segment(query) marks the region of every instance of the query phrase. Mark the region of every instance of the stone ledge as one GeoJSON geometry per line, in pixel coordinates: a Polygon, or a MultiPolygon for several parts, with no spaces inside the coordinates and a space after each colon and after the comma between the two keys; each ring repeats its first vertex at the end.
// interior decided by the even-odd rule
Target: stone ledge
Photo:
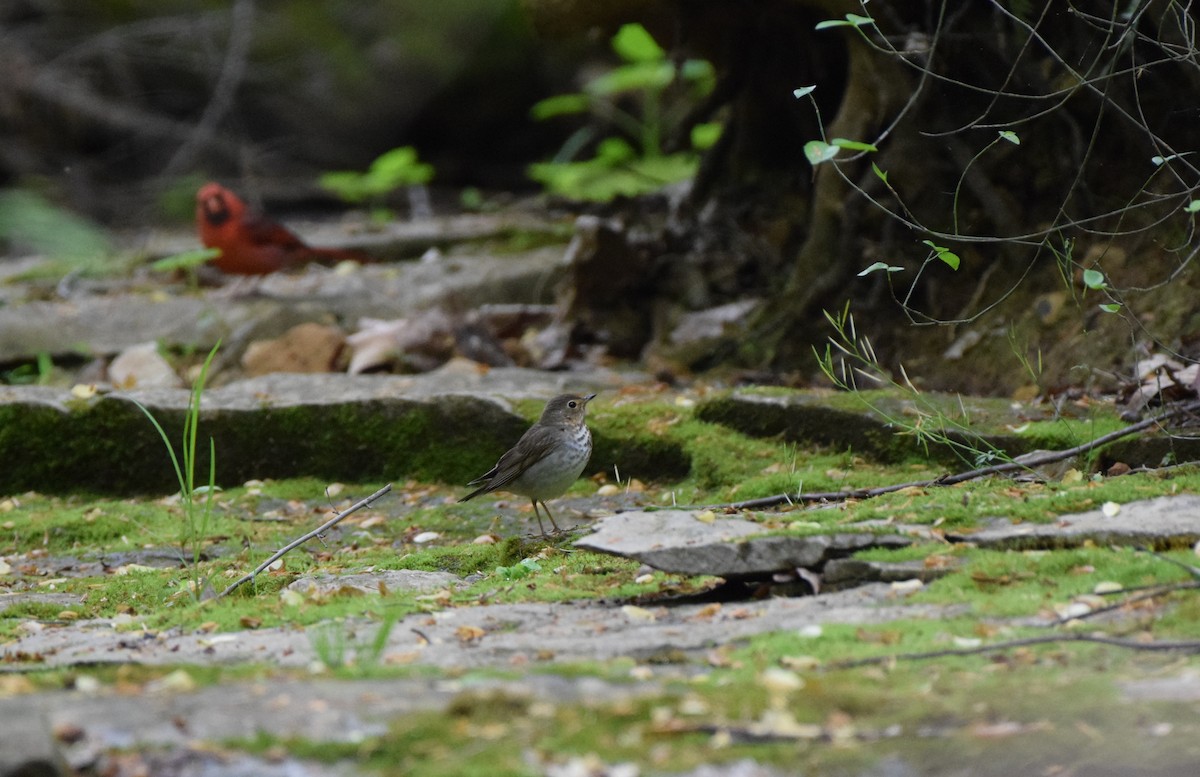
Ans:
{"type": "MultiPolygon", "coordinates": [[[[445,371],[412,376],[274,374],[206,391],[203,398],[197,472],[207,472],[207,437],[216,440],[218,485],[233,486],[254,478],[316,477],[357,482],[414,478],[461,483],[487,470],[526,429],[530,421],[514,412],[501,398],[546,398],[565,390],[605,391],[638,379],[614,373],[549,373],[513,368],[481,372],[445,371]]],[[[160,436],[133,400],[141,403],[155,416],[172,442],[180,441],[190,392],[176,388],[104,394],[81,400],[63,389],[0,386],[0,494],[32,490],[53,493],[85,490],[100,493],[169,493],[178,489],[173,468],[160,436]]],[[[628,466],[651,477],[685,475],[688,463],[681,457],[642,461],[636,445],[630,447],[628,466]]],[[[624,456],[622,442],[598,434],[592,469],[605,469],[624,456]]]]}

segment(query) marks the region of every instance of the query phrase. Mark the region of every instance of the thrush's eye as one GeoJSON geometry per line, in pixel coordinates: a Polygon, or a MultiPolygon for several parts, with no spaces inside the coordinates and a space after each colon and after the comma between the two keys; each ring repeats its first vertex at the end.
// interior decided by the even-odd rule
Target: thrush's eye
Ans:
{"type": "Polygon", "coordinates": [[[577,402],[572,400],[572,401],[568,402],[568,407],[573,409],[577,407],[578,403],[577,402]]]}

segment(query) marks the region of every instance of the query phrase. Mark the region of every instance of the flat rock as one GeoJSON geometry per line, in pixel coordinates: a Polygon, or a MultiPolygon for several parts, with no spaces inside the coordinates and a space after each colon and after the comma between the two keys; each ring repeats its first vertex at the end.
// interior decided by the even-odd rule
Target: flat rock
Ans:
{"type": "MultiPolygon", "coordinates": [[[[819,623],[874,624],[901,618],[939,618],[963,611],[964,607],[906,604],[903,595],[885,584],[872,584],[844,591],[799,598],[772,598],[727,605],[715,612],[703,603],[645,608],[634,617],[621,606],[599,602],[495,604],[410,615],[394,623],[381,660],[391,664],[427,664],[451,668],[508,667],[540,662],[568,662],[629,657],[641,659],[707,649],[716,644],[729,644],[765,632],[793,630],[819,623]]],[[[118,631],[111,620],[73,622],[31,632],[0,646],[0,667],[29,668],[31,662],[14,660],[19,656],[38,656],[38,668],[117,663],[160,665],[263,663],[296,668],[308,667],[317,657],[310,633],[289,626],[220,634],[200,633],[118,631]]],[[[379,625],[346,623],[345,628],[370,635],[379,625]]]]}
{"type": "MultiPolygon", "coordinates": [[[[80,773],[64,769],[66,763],[82,768],[109,750],[173,750],[180,758],[199,743],[247,739],[260,732],[284,739],[297,738],[318,742],[356,743],[386,734],[392,718],[417,712],[443,710],[458,698],[473,697],[561,703],[601,703],[638,698],[661,691],[658,683],[614,684],[591,678],[567,678],[530,674],[519,681],[491,680],[372,679],[368,680],[290,680],[278,677],[262,682],[225,683],[221,686],[169,692],[149,686],[136,695],[103,686],[92,692],[61,691],[0,698],[0,775],[52,775],[80,773]],[[53,742],[51,731],[72,731],[71,744],[53,742]],[[15,771],[20,765],[45,767],[40,771],[15,771]]],[[[244,764],[229,763],[219,750],[220,758],[206,768],[178,772],[159,765],[170,773],[237,775],[332,775],[335,770],[289,759],[290,770],[244,758],[244,764]]]]}
{"type": "MultiPolygon", "coordinates": [[[[1053,420],[1058,409],[1003,399],[922,392],[919,402],[903,392],[875,392],[859,396],[826,390],[744,389],[706,399],[697,406],[696,415],[702,420],[721,424],[749,435],[852,450],[886,462],[899,462],[914,456],[926,457],[958,470],[964,469],[962,450],[992,447],[1016,458],[1043,448],[1070,449],[1080,442],[1065,425],[1060,436],[1043,425],[1030,426],[1029,421],[1053,420]],[[953,422],[944,429],[948,444],[928,435],[902,434],[903,428],[922,415],[942,413],[953,422]]],[[[1186,461],[1200,458],[1200,437],[1160,433],[1131,436],[1105,445],[1105,458],[1132,466],[1159,467],[1167,460],[1186,461]]],[[[1061,464],[1035,468],[1039,474],[1054,477],[1061,464]]],[[[1080,419],[1084,410],[1063,406],[1059,410],[1080,419]]]]}
{"type": "MultiPolygon", "coordinates": [[[[647,380],[647,376],[602,370],[552,373],[518,368],[465,369],[458,362],[435,372],[411,376],[277,373],[204,391],[200,422],[203,434],[216,442],[218,486],[238,485],[250,479],[308,476],[357,482],[408,477],[464,482],[486,470],[527,429],[529,421],[513,412],[506,399],[546,398],[565,391],[605,391],[647,380]]],[[[173,492],[178,486],[161,438],[136,403],[146,408],[163,427],[169,440],[180,440],[191,392],[181,388],[75,395],[63,388],[0,385],[0,494],[32,490],[51,493],[89,488],[100,493],[173,492]],[[102,446],[119,444],[119,455],[105,455],[102,446]]],[[[616,451],[614,442],[597,434],[596,470],[620,460],[622,468],[667,477],[686,474],[688,463],[681,452],[673,459],[662,451],[616,451]]],[[[198,471],[207,473],[207,450],[198,455],[198,471]]]]}
{"type": "Polygon", "coordinates": [[[31,361],[39,354],[109,356],[150,340],[166,347],[209,349],[221,338],[236,332],[241,340],[277,337],[297,324],[331,318],[354,326],[363,317],[387,319],[401,317],[415,310],[452,302],[457,310],[488,303],[538,302],[536,289],[553,289],[555,275],[561,272],[562,246],[551,246],[523,253],[501,256],[447,256],[438,261],[365,266],[355,273],[340,274],[315,266],[300,274],[272,274],[259,282],[255,293],[236,296],[222,289],[191,295],[120,293],[92,296],[81,295],[58,301],[16,302],[0,307],[0,363],[31,361]]]}
{"type": "MultiPolygon", "coordinates": [[[[913,455],[926,455],[956,466],[961,464],[958,451],[952,446],[900,434],[894,419],[913,419],[918,411],[930,412],[902,393],[872,395],[869,406],[842,392],[818,391],[759,392],[752,390],[740,390],[704,401],[697,409],[697,416],[704,420],[725,425],[752,436],[773,437],[804,443],[814,443],[863,452],[885,461],[899,461],[913,455]]],[[[1011,401],[976,397],[964,397],[924,392],[921,399],[955,419],[967,414],[971,430],[991,444],[1014,455],[1027,452],[1035,447],[1033,441],[1009,432],[994,432],[1044,415],[1042,408],[1014,410],[1011,401]]],[[[951,429],[946,433],[957,444],[980,445],[978,438],[971,439],[951,429]]]]}
{"type": "Polygon", "coordinates": [[[68,771],[66,762],[60,754],[50,728],[37,716],[26,714],[6,714],[4,710],[4,699],[0,699],[0,749],[0,777],[65,777],[73,772],[68,771]]]}
{"type": "Polygon", "coordinates": [[[378,595],[388,591],[411,590],[421,591],[442,588],[462,581],[459,577],[450,573],[416,570],[387,570],[380,572],[343,575],[324,575],[301,577],[288,585],[286,589],[317,597],[328,596],[350,588],[365,594],[378,595]]]}
{"type": "Polygon", "coordinates": [[[946,535],[953,541],[966,541],[982,547],[1012,549],[1050,549],[1076,547],[1090,541],[1098,545],[1146,546],[1157,549],[1189,547],[1200,541],[1200,494],[1161,497],[1122,504],[1115,515],[1108,516],[1100,509],[1060,516],[1054,523],[1040,524],[1026,523],[1014,524],[1006,519],[995,519],[990,526],[975,532],[946,535]]]}
{"type": "Polygon", "coordinates": [[[955,570],[957,563],[935,568],[927,567],[922,560],[895,562],[870,561],[853,558],[836,558],[827,562],[822,571],[822,590],[837,590],[872,582],[897,582],[916,579],[926,583],[946,575],[955,570]]]}
{"type": "Polygon", "coordinates": [[[1187,669],[1179,673],[1166,677],[1149,677],[1117,680],[1117,686],[1124,698],[1134,700],[1146,700],[1193,704],[1200,703],[1200,675],[1193,669],[1187,669]]]}
{"type": "Polygon", "coordinates": [[[129,347],[116,356],[108,367],[108,376],[113,385],[125,388],[174,388],[182,386],[182,381],[168,362],[159,352],[157,344],[150,342],[129,347]]]}
{"type": "Polygon", "coordinates": [[[728,578],[766,577],[783,570],[820,567],[828,559],[871,547],[905,547],[913,541],[908,537],[864,533],[797,536],[765,534],[763,525],[741,519],[719,517],[710,521],[698,520],[699,511],[663,510],[626,512],[603,518],[594,525],[595,533],[574,542],[577,547],[635,559],[656,569],[673,573],[716,576],[728,578]]]}

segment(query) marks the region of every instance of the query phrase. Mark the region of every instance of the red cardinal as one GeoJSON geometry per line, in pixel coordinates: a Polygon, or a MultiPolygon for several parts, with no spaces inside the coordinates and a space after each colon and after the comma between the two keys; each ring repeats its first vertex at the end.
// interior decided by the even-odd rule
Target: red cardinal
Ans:
{"type": "Polygon", "coordinates": [[[207,183],[198,190],[196,201],[196,221],[200,238],[205,247],[220,249],[221,255],[210,262],[225,273],[247,275],[261,275],[311,262],[334,263],[345,260],[367,261],[368,257],[362,251],[312,247],[281,225],[249,211],[245,203],[231,191],[215,183],[207,183]]]}

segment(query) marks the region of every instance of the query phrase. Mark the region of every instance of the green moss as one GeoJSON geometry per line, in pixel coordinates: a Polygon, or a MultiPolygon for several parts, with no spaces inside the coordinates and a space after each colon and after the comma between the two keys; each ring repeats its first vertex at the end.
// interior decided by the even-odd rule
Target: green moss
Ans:
{"type": "MultiPolygon", "coordinates": [[[[1177,582],[1186,576],[1178,568],[1152,556],[1128,549],[1079,548],[1052,552],[1038,551],[993,551],[974,549],[960,552],[964,564],[953,573],[932,583],[913,597],[912,601],[942,604],[970,603],[972,618],[991,618],[1034,615],[1055,604],[1065,604],[1076,596],[1092,593],[1100,582],[1114,582],[1126,589],[1177,582]]],[[[1172,619],[1156,622],[1156,632],[1194,638],[1200,635],[1198,622],[1172,619]]]]}
{"type": "Polygon", "coordinates": [[[1071,483],[1021,483],[998,477],[946,487],[929,487],[888,494],[847,506],[841,515],[845,522],[868,520],[890,520],[898,523],[933,524],[943,528],[961,530],[982,526],[994,517],[1003,517],[1015,522],[1047,523],[1057,520],[1064,514],[1097,509],[1106,502],[1124,503],[1170,493],[1200,493],[1200,475],[1194,470],[1180,470],[1175,472],[1141,473],[1111,478],[1084,479],[1071,483]]]}
{"type": "Polygon", "coordinates": [[[1030,415],[1049,415],[1049,410],[1027,408],[1017,413],[1009,400],[884,390],[849,392],[820,392],[774,389],[767,391],[756,389],[719,395],[705,401],[697,410],[697,418],[729,426],[752,436],[776,436],[789,441],[821,444],[839,450],[852,449],[884,462],[897,463],[917,457],[928,458],[951,465],[973,467],[987,462],[980,456],[996,452],[1011,457],[1037,449],[1067,449],[1123,426],[1113,410],[1092,407],[1087,418],[1030,419],[1030,415]],[[757,396],[771,401],[752,401],[757,396]]]}
{"type": "MultiPolygon", "coordinates": [[[[218,485],[229,487],[253,479],[287,477],[302,474],[330,480],[378,480],[406,477],[463,482],[486,470],[525,428],[520,420],[489,402],[464,396],[447,398],[432,404],[401,399],[337,405],[267,407],[252,411],[206,411],[201,415],[200,436],[216,440],[218,485]]],[[[0,405],[0,459],[13,464],[0,470],[0,493],[33,489],[52,492],[93,490],[114,493],[164,493],[179,488],[163,442],[140,410],[129,401],[114,396],[99,399],[67,413],[43,406],[0,405]]],[[[184,417],[182,410],[151,409],[171,441],[181,440],[184,417]]],[[[196,471],[208,472],[207,446],[201,444],[196,471]]]]}

